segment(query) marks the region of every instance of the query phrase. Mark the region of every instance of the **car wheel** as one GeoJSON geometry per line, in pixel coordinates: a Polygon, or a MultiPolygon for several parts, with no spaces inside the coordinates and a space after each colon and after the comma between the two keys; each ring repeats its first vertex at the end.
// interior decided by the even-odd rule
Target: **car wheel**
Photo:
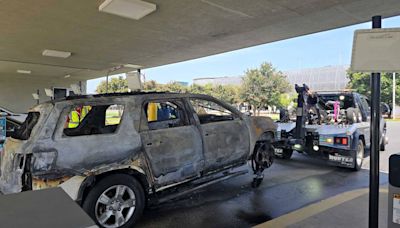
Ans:
{"type": "Polygon", "coordinates": [[[284,149],[283,151],[282,158],[285,159],[291,159],[293,152],[293,150],[289,149],[284,149]]]}
{"type": "Polygon", "coordinates": [[[365,151],[364,146],[364,144],[362,140],[359,140],[357,145],[357,149],[354,157],[355,163],[355,165],[353,169],[355,171],[359,171],[361,169],[364,158],[365,151]]]}
{"type": "Polygon", "coordinates": [[[142,214],[145,205],[145,198],[143,189],[140,183],[133,177],[126,174],[117,174],[108,176],[101,180],[91,189],[83,203],[83,208],[88,214],[100,227],[109,228],[132,227],[142,214]]]}

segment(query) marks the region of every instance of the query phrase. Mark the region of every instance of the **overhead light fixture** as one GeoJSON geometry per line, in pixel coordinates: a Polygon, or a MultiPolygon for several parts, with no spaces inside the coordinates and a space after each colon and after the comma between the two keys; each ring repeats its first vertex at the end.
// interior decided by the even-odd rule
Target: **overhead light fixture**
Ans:
{"type": "Polygon", "coordinates": [[[45,93],[47,97],[49,97],[53,98],[54,97],[54,93],[53,89],[45,88],[44,91],[45,89],[45,93]]]}
{"type": "Polygon", "coordinates": [[[39,95],[36,93],[32,93],[32,96],[34,100],[39,100],[39,95]]]}
{"type": "Polygon", "coordinates": [[[151,13],[155,11],[157,7],[155,4],[146,2],[141,0],[105,0],[99,7],[99,11],[131,19],[138,20],[151,13]]]}
{"type": "Polygon", "coordinates": [[[123,66],[127,68],[133,68],[138,69],[142,68],[142,66],[133,64],[124,64],[123,66]]]}
{"type": "Polygon", "coordinates": [[[65,78],[70,78],[72,76],[68,74],[63,77],[65,78]]]}
{"type": "Polygon", "coordinates": [[[54,50],[49,50],[47,49],[42,52],[43,57],[44,56],[52,57],[63,58],[67,58],[71,56],[71,52],[62,51],[54,50]]]}
{"type": "Polygon", "coordinates": [[[31,71],[29,70],[17,70],[17,73],[24,74],[31,74],[31,71]]]}

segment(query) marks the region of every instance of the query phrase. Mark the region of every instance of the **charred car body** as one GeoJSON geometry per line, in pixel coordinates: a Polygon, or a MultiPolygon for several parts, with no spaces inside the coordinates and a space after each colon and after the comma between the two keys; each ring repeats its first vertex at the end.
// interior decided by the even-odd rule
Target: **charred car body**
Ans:
{"type": "Polygon", "coordinates": [[[3,194],[60,186],[87,211],[90,216],[102,227],[130,227],[140,216],[146,204],[161,202],[174,197],[169,190],[179,194],[231,177],[246,173],[242,171],[236,172],[232,169],[241,166],[250,160],[255,174],[253,185],[258,185],[262,179],[262,171],[273,163],[273,149],[271,144],[275,137],[276,125],[269,117],[251,117],[244,115],[232,107],[214,98],[204,95],[163,93],[131,93],[127,94],[116,94],[83,96],[44,103],[32,108],[25,122],[12,137],[7,139],[1,159],[0,190],[3,194]]]}
{"type": "MultiPolygon", "coordinates": [[[[285,120],[278,123],[278,130],[280,138],[275,145],[275,152],[276,156],[284,159],[290,159],[294,150],[296,151],[327,160],[329,164],[349,168],[356,170],[360,170],[365,154],[366,148],[370,147],[370,110],[368,98],[353,91],[311,92],[307,85],[300,86],[296,85],[296,92],[298,92],[296,121],[291,121],[287,118],[285,120]]],[[[380,149],[385,151],[385,146],[388,142],[386,134],[386,124],[383,118],[381,118],[380,129],[381,139],[380,149]]]]}

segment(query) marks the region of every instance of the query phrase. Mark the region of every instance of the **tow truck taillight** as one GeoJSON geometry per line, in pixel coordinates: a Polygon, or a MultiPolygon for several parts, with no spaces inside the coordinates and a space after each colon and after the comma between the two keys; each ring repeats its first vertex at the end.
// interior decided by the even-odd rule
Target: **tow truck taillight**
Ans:
{"type": "Polygon", "coordinates": [[[348,141],[348,137],[335,137],[334,139],[334,143],[339,145],[343,145],[347,146],[349,142],[348,141]]]}

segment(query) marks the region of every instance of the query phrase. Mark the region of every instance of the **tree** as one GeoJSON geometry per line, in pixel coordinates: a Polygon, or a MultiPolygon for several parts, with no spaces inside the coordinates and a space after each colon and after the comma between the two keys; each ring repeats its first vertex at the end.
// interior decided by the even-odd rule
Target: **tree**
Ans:
{"type": "Polygon", "coordinates": [[[162,91],[169,92],[184,93],[188,92],[189,88],[188,87],[183,85],[178,82],[169,82],[169,83],[162,85],[161,86],[160,90],[162,91]]]}
{"type": "MultiPolygon", "coordinates": [[[[121,76],[117,77],[119,78],[111,78],[111,80],[109,80],[108,87],[108,93],[113,93],[128,92],[128,84],[126,79],[121,76]]],[[[98,94],[102,94],[107,93],[107,85],[106,80],[104,80],[97,86],[96,91],[98,94]]]]}
{"type": "MultiPolygon", "coordinates": [[[[356,72],[358,73],[353,73],[347,72],[347,76],[349,79],[348,88],[353,89],[354,89],[359,93],[368,96],[369,98],[371,94],[370,83],[370,77],[371,77],[370,73],[364,73],[356,72]]],[[[392,75],[391,73],[382,73],[381,76],[381,101],[387,103],[391,105],[392,103],[392,88],[393,84],[392,75]]],[[[396,80],[396,101],[400,102],[400,80],[396,80]]]]}
{"type": "Polygon", "coordinates": [[[239,103],[240,101],[239,90],[240,90],[238,86],[230,85],[217,85],[212,88],[212,93],[211,95],[230,104],[232,104],[239,103]]]}
{"type": "Polygon", "coordinates": [[[294,94],[286,93],[285,94],[281,94],[279,97],[279,103],[278,107],[281,108],[287,109],[289,106],[293,105],[293,100],[295,100],[296,96],[294,94]]]}
{"type": "Polygon", "coordinates": [[[147,81],[143,83],[143,90],[148,91],[158,91],[156,90],[160,89],[160,85],[154,80],[149,80],[151,81],[147,81]]]}
{"type": "Polygon", "coordinates": [[[280,106],[280,95],[289,91],[290,87],[289,83],[286,77],[282,72],[278,71],[273,67],[271,63],[262,63],[260,67],[256,69],[250,69],[246,71],[241,90],[241,97],[244,101],[249,103],[253,108],[259,114],[259,109],[268,105],[273,106],[280,106]]]}

